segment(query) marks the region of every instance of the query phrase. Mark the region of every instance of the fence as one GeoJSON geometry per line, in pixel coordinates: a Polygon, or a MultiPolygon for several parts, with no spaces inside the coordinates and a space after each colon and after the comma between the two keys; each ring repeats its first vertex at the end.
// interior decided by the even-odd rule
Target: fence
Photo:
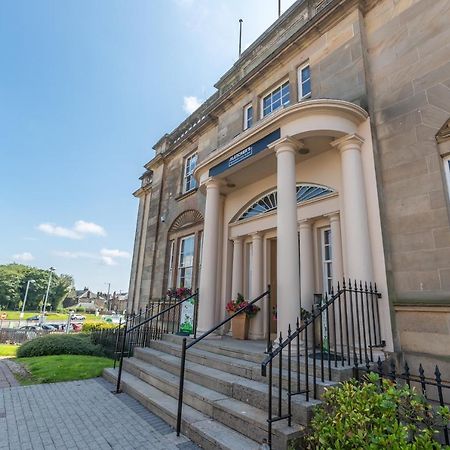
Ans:
{"type": "MultiPolygon", "coordinates": [[[[450,407],[450,383],[442,382],[442,375],[438,366],[436,365],[433,374],[426,374],[422,364],[419,364],[418,373],[412,373],[407,362],[404,363],[403,368],[398,369],[394,359],[387,364],[383,363],[379,357],[375,366],[368,363],[364,366],[355,367],[355,378],[361,379],[362,374],[373,372],[377,373],[381,378],[388,379],[400,386],[405,385],[412,387],[428,401],[434,409],[438,407],[450,407]]],[[[438,426],[434,423],[434,427],[438,433],[436,437],[439,442],[450,445],[450,424],[438,426]]]]}
{"type": "Polygon", "coordinates": [[[52,333],[52,331],[46,330],[29,330],[9,328],[0,328],[0,343],[21,344],[38,337],[52,333]]]}

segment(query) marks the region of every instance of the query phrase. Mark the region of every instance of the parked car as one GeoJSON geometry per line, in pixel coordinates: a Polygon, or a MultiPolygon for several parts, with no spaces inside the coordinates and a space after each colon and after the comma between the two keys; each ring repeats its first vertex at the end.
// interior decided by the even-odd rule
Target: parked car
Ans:
{"type": "Polygon", "coordinates": [[[72,320],[79,320],[81,321],[86,319],[86,317],[82,315],[78,314],[73,314],[71,317],[72,320]]]}
{"type": "Polygon", "coordinates": [[[19,330],[30,331],[37,331],[41,329],[39,326],[31,325],[20,326],[19,330]]]}
{"type": "Polygon", "coordinates": [[[46,324],[52,327],[57,331],[63,331],[64,327],[64,324],[62,324],[48,323],[50,324],[46,324]]]}
{"type": "Polygon", "coordinates": [[[53,325],[47,324],[42,324],[41,327],[42,330],[51,331],[55,331],[59,328],[54,326],[53,325]]]}
{"type": "Polygon", "coordinates": [[[40,315],[35,315],[30,317],[29,317],[25,320],[30,321],[38,321],[40,319],[40,315]]]}
{"type": "Polygon", "coordinates": [[[78,323],[72,323],[71,326],[72,326],[72,330],[76,332],[81,331],[82,329],[82,324],[78,323]]]}

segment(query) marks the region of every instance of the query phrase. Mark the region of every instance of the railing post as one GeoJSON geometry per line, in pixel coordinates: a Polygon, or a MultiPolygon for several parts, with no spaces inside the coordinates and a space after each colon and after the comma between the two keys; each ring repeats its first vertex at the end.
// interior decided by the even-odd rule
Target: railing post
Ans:
{"type": "Polygon", "coordinates": [[[120,316],[118,328],[118,332],[116,338],[114,354],[114,362],[113,367],[115,370],[116,365],[118,349],[119,340],[120,336],[120,332],[122,320],[122,319],[120,316]]]}
{"type": "Polygon", "coordinates": [[[123,363],[125,348],[126,342],[127,328],[128,322],[126,319],[124,328],[123,337],[121,351],[119,366],[118,378],[117,379],[116,392],[114,393],[118,394],[121,392],[120,388],[122,371],[123,367],[123,363]]]}
{"type": "Polygon", "coordinates": [[[176,430],[177,436],[180,436],[181,428],[182,407],[183,403],[184,378],[185,372],[186,347],[187,341],[187,337],[183,338],[182,346],[181,359],[180,374],[179,387],[178,404],[177,419],[177,423],[176,430]]]}
{"type": "Polygon", "coordinates": [[[194,339],[196,339],[197,335],[197,329],[198,317],[199,299],[199,290],[197,287],[195,294],[194,317],[194,339]]]}
{"type": "Polygon", "coordinates": [[[266,352],[264,353],[268,354],[270,350],[271,346],[271,323],[272,319],[271,308],[271,287],[269,283],[267,293],[267,331],[266,348],[266,352]]]}

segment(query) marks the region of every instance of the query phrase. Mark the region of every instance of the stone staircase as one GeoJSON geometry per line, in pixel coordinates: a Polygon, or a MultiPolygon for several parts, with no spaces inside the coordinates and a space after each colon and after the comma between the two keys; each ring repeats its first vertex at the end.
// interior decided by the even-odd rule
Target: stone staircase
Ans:
{"type": "MultiPolygon", "coordinates": [[[[187,352],[182,423],[181,432],[205,449],[256,450],[267,436],[267,402],[268,395],[267,378],[261,376],[261,362],[264,358],[264,343],[252,341],[237,341],[225,337],[206,339],[187,352]]],[[[151,342],[151,348],[135,348],[133,357],[124,359],[121,388],[171,425],[176,426],[181,346],[181,337],[174,335],[164,335],[162,339],[151,342]]],[[[292,426],[288,427],[287,420],[273,423],[273,449],[285,450],[290,440],[301,437],[312,415],[313,408],[321,401],[312,399],[308,403],[303,395],[292,396],[292,426]]],[[[317,380],[318,396],[322,394],[324,389],[350,377],[352,373],[349,367],[332,367],[332,381],[320,381],[320,375],[317,380]]],[[[283,389],[281,395],[284,412],[287,406],[287,370],[282,370],[283,389]]],[[[104,370],[104,377],[115,384],[119,370],[113,368],[104,370]]],[[[278,367],[273,373],[273,385],[278,386],[278,367]]],[[[300,373],[301,382],[304,386],[305,374],[300,373]]],[[[274,410],[279,402],[275,397],[274,410]]],[[[296,375],[292,383],[298,382],[296,375]]],[[[312,360],[309,369],[312,374],[312,360]]],[[[278,396],[278,387],[274,390],[278,396]]]]}

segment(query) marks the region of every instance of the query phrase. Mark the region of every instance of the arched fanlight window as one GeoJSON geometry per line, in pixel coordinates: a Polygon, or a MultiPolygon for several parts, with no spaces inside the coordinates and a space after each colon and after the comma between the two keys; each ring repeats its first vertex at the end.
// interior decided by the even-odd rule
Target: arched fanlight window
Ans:
{"type": "MultiPolygon", "coordinates": [[[[243,220],[249,218],[271,211],[277,208],[277,189],[265,194],[252,203],[250,207],[246,208],[243,213],[238,216],[237,221],[243,220]]],[[[335,192],[333,189],[325,186],[309,184],[297,184],[297,203],[299,203],[329,195],[335,192]]]]}

